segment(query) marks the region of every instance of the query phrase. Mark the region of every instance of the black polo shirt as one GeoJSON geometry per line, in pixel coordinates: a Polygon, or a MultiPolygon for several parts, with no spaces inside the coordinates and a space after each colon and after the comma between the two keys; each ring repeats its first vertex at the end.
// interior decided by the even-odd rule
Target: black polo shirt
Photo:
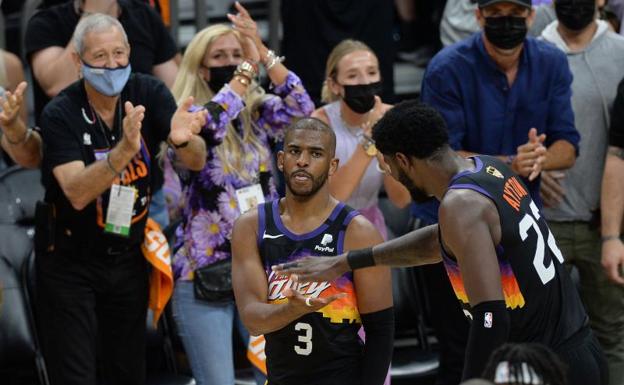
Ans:
{"type": "Polygon", "coordinates": [[[66,245],[95,244],[102,247],[138,244],[143,238],[143,232],[151,196],[151,179],[153,175],[151,164],[158,164],[152,161],[159,151],[159,145],[169,135],[171,118],[177,108],[174,98],[164,84],[152,76],[140,74],[132,74],[121,95],[112,130],[99,118],[89,104],[82,80],[74,83],[65,89],[46,106],[41,116],[41,132],[43,143],[42,179],[46,190],[46,201],[55,203],[59,242],[66,245]],[[74,161],[83,161],[86,166],[100,159],[104,159],[107,152],[120,141],[122,133],[122,122],[125,112],[123,105],[127,100],[136,105],[142,105],[146,108],[145,117],[142,123],[142,148],[122,173],[119,184],[134,187],[137,191],[130,234],[129,238],[103,233],[109,194],[108,190],[82,210],[76,211],[65,196],[52,172],[55,167],[74,161]]]}

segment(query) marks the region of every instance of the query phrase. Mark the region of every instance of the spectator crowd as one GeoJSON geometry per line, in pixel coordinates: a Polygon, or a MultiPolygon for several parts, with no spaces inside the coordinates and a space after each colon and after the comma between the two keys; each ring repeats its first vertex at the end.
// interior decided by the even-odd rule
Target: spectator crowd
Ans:
{"type": "MultiPolygon", "coordinates": [[[[621,237],[624,217],[624,19],[624,0],[394,0],[290,0],[282,2],[283,50],[267,47],[245,3],[235,3],[223,20],[198,31],[181,51],[162,18],[167,1],[117,0],[44,1],[27,23],[22,64],[16,54],[0,50],[0,171],[13,165],[40,169],[45,194],[36,223],[37,324],[51,385],[132,384],[145,384],[145,337],[148,308],[158,317],[168,303],[196,384],[235,384],[233,332],[238,331],[245,342],[258,338],[239,315],[232,288],[232,233],[238,218],[292,192],[294,205],[298,196],[292,184],[310,178],[316,191],[327,183],[328,195],[358,211],[373,226],[367,232],[381,241],[393,238],[379,197],[386,197],[397,210],[409,211],[418,228],[438,223],[439,200],[429,196],[415,197],[407,179],[394,176],[373,138],[376,124],[396,103],[392,65],[397,56],[425,69],[418,100],[440,113],[448,133],[448,145],[463,157],[493,155],[519,176],[549,227],[569,271],[578,275],[576,287],[588,316],[587,323],[606,357],[609,385],[624,385],[624,244],[621,237]],[[283,141],[294,136],[288,129],[309,116],[329,127],[334,134],[335,170],[319,176],[297,169],[288,175],[288,158],[296,150],[283,141]],[[170,255],[163,267],[148,246],[151,232],[172,234],[170,255]],[[155,273],[173,284],[154,289],[155,273]],[[399,33],[400,44],[389,39],[399,33]]],[[[464,365],[471,324],[457,304],[444,262],[421,266],[432,323],[439,344],[440,364],[436,384],[569,384],[573,371],[559,351],[527,339],[495,347],[479,379],[465,376],[464,365]]],[[[361,341],[376,341],[374,316],[383,313],[360,295],[361,341]]],[[[251,359],[257,384],[266,383],[265,361],[251,359]]],[[[256,229],[277,219],[258,214],[256,229]]],[[[311,149],[310,164],[326,150],[311,149]]],[[[333,241],[330,233],[319,242],[324,246],[333,241]]],[[[387,289],[383,276],[374,286],[387,289]]],[[[388,372],[387,362],[382,361],[382,377],[388,372]]],[[[258,243],[271,235],[257,233],[258,243]]]]}

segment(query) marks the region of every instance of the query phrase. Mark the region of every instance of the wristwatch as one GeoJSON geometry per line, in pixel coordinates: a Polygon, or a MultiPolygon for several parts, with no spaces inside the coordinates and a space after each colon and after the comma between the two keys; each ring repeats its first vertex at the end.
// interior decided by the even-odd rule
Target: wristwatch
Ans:
{"type": "Polygon", "coordinates": [[[378,151],[375,145],[375,144],[374,140],[366,135],[362,135],[360,138],[359,143],[362,147],[368,156],[372,157],[376,156],[378,151]]]}

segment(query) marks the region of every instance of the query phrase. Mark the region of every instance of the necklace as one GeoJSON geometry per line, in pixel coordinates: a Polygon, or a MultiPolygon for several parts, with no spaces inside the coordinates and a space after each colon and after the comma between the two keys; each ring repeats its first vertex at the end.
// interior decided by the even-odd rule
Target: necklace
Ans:
{"type": "Polygon", "coordinates": [[[370,112],[367,113],[367,120],[360,125],[351,125],[346,122],[342,114],[342,111],[339,111],[339,115],[342,123],[345,128],[353,135],[357,137],[363,131],[363,127],[367,126],[369,124],[370,120],[370,112]]]}
{"type": "MultiPolygon", "coordinates": [[[[110,150],[116,144],[118,139],[114,132],[115,126],[113,118],[113,127],[107,132],[98,113],[97,112],[89,100],[89,106],[98,123],[100,130],[106,141],[110,150]],[[109,132],[112,133],[109,141],[109,132]]],[[[121,96],[117,102],[117,112],[118,124],[117,124],[120,140],[122,127],[121,112],[121,96]]]]}

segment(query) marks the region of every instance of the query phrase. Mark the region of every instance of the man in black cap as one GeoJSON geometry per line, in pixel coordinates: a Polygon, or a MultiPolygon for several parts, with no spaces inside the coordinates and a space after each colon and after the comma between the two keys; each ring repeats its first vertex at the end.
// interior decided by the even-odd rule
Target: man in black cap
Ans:
{"type": "MultiPolygon", "coordinates": [[[[567,169],[574,165],[580,137],[575,128],[571,102],[571,89],[572,77],[565,54],[550,44],[526,36],[535,16],[531,0],[477,0],[476,19],[483,30],[454,45],[444,49],[433,58],[424,77],[421,93],[422,100],[440,111],[448,125],[451,146],[465,155],[476,154],[493,155],[505,162],[524,179],[536,204],[541,207],[539,192],[539,175],[542,170],[567,169]]],[[[436,220],[435,215],[427,219],[436,220]]]]}

